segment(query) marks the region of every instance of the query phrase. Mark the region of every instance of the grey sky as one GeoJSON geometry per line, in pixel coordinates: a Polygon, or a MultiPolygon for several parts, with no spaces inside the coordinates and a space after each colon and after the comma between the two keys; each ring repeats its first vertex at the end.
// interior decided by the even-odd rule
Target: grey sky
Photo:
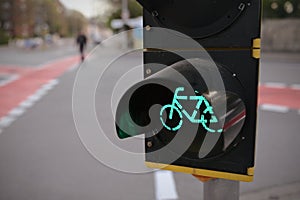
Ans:
{"type": "Polygon", "coordinates": [[[102,13],[105,6],[103,5],[100,6],[101,3],[98,3],[101,1],[97,0],[60,0],[66,7],[70,9],[74,9],[79,11],[83,13],[86,17],[90,17],[95,15],[98,13],[102,13]]]}

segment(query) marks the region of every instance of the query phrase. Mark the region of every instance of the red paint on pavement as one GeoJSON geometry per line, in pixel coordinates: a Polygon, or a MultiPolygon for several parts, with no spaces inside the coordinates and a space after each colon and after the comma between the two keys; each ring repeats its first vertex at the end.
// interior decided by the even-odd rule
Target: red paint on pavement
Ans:
{"type": "MultiPolygon", "coordinates": [[[[78,63],[78,56],[74,56],[64,59],[60,60],[47,64],[42,67],[38,68],[27,68],[15,66],[1,65],[0,68],[0,74],[15,74],[19,75],[19,78],[1,87],[0,88],[0,119],[8,114],[8,112],[12,110],[31,95],[35,93],[41,86],[45,84],[51,80],[56,78],[63,74],[67,70],[71,68],[74,64],[78,63]]],[[[259,94],[258,105],[269,104],[283,106],[293,109],[300,109],[300,89],[286,88],[279,88],[263,86],[260,86],[259,90],[259,94]]]]}
{"type": "Polygon", "coordinates": [[[278,88],[274,87],[260,86],[259,91],[259,97],[258,101],[259,105],[266,104],[270,104],[274,105],[283,106],[293,109],[300,109],[300,89],[286,88],[278,88]]]}
{"type": "Polygon", "coordinates": [[[24,75],[29,72],[30,72],[35,68],[31,68],[27,67],[25,68],[18,66],[2,65],[0,65],[0,74],[9,74],[13,75],[15,74],[20,75],[24,75]]]}
{"type": "Polygon", "coordinates": [[[9,111],[10,111],[17,106],[22,102],[27,99],[27,97],[33,94],[42,86],[51,80],[56,78],[63,74],[67,70],[71,68],[74,64],[78,63],[78,56],[74,56],[64,59],[60,60],[47,64],[42,67],[38,68],[25,68],[4,66],[0,66],[0,73],[18,74],[20,77],[16,80],[6,85],[0,87],[0,118],[1,118],[7,115],[9,111]]]}

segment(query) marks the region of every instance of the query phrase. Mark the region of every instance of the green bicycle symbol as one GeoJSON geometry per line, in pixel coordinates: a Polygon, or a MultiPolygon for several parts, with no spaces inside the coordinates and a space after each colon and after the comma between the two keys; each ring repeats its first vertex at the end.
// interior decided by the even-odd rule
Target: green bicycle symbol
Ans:
{"type": "Polygon", "coordinates": [[[183,113],[191,123],[201,123],[204,128],[209,132],[213,133],[217,132],[220,133],[224,130],[221,129],[215,130],[208,127],[208,121],[209,120],[205,119],[205,114],[210,114],[211,116],[211,120],[210,118],[209,123],[218,123],[218,118],[214,115],[213,108],[208,101],[204,96],[188,96],[179,96],[178,93],[184,91],[184,87],[178,87],[175,91],[174,96],[172,102],[172,104],[168,104],[162,107],[160,111],[160,119],[162,123],[165,128],[171,131],[175,131],[179,130],[182,126],[183,122],[183,113]],[[168,108],[170,108],[170,111],[168,117],[171,121],[173,118],[174,109],[178,114],[180,119],[179,123],[175,127],[171,127],[165,123],[164,118],[163,120],[163,115],[164,111],[168,108]],[[189,114],[183,107],[180,103],[179,100],[183,100],[198,101],[192,114],[193,115],[189,115],[189,114]],[[200,119],[196,119],[196,116],[200,108],[200,107],[203,103],[206,107],[204,111],[200,114],[200,119]]]}

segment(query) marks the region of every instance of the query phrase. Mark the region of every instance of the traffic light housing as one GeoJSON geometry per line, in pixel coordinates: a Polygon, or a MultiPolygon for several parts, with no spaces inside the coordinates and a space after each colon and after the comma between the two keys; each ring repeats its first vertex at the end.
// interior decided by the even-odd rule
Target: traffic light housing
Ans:
{"type": "Polygon", "coordinates": [[[198,1],[181,1],[138,0],[144,8],[144,72],[145,80],[135,85],[126,92],[120,101],[116,115],[116,128],[120,139],[144,133],[145,137],[146,166],[153,168],[160,168],[175,171],[212,177],[243,181],[252,181],[254,170],[254,161],[257,107],[257,93],[260,50],[260,1],[249,0],[215,1],[208,0],[198,1]],[[190,37],[204,48],[171,42],[166,42],[171,36],[180,41],[184,37],[176,31],[190,37]],[[156,27],[173,30],[177,32],[165,30],[153,40],[153,33],[156,27]],[[155,42],[155,48],[151,48],[155,42]]]}

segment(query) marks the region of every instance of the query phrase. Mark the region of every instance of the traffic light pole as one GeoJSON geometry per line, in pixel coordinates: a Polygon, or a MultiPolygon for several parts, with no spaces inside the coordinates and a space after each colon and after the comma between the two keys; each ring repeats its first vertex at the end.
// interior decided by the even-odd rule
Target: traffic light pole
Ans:
{"type": "Polygon", "coordinates": [[[213,179],[204,183],[204,200],[239,200],[239,181],[234,181],[222,179],[213,179]]]}

